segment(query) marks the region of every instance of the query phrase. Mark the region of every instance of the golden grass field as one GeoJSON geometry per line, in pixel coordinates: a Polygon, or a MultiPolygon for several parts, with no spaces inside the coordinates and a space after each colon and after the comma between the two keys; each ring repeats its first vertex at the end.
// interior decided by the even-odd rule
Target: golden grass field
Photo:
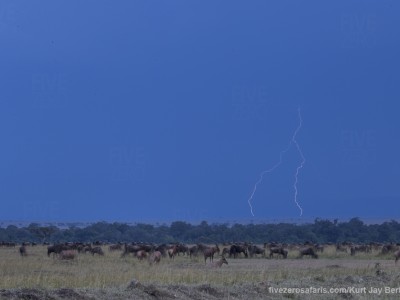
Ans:
{"type": "Polygon", "coordinates": [[[190,259],[186,256],[179,256],[173,260],[164,257],[159,265],[150,266],[147,261],[140,261],[133,256],[121,258],[121,252],[110,252],[104,247],[105,256],[86,254],[79,254],[76,260],[64,261],[47,256],[46,246],[27,247],[28,257],[19,257],[18,248],[0,248],[0,299],[7,299],[215,299],[318,299],[322,297],[326,299],[400,299],[400,294],[384,294],[379,296],[371,294],[340,293],[325,295],[303,295],[295,293],[275,294],[269,291],[268,287],[367,287],[400,287],[400,264],[396,266],[391,256],[381,256],[376,252],[368,254],[357,254],[354,258],[345,253],[336,254],[334,247],[327,248],[319,259],[304,258],[298,260],[296,251],[290,251],[288,259],[245,258],[233,259],[227,258],[229,264],[217,269],[205,264],[202,257],[190,259]],[[381,271],[377,275],[375,265],[379,261],[381,271]]]}

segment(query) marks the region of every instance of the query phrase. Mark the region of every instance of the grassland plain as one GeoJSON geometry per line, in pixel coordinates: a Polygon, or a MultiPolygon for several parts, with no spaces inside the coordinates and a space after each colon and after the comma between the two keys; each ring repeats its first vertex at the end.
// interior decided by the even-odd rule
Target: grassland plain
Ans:
{"type": "Polygon", "coordinates": [[[396,266],[391,255],[382,256],[375,252],[367,254],[357,254],[354,258],[345,253],[336,254],[334,247],[328,247],[318,259],[297,259],[297,250],[290,251],[288,259],[244,258],[228,259],[229,264],[217,269],[213,268],[200,257],[192,259],[182,255],[173,259],[163,258],[160,264],[151,266],[145,261],[140,261],[134,257],[121,257],[121,252],[110,252],[104,246],[105,256],[86,254],[80,254],[76,260],[64,261],[47,256],[46,246],[27,247],[28,256],[20,257],[17,248],[0,248],[0,299],[215,299],[379,299],[400,299],[400,289],[389,292],[388,288],[400,288],[400,265],[396,266]],[[306,293],[308,288],[320,289],[347,288],[350,290],[333,291],[333,293],[306,293]],[[370,293],[370,288],[377,289],[382,288],[382,294],[370,293]],[[285,290],[285,288],[303,288],[304,293],[298,290],[285,290]],[[381,265],[377,273],[376,263],[381,265]],[[283,288],[280,292],[272,289],[283,288]]]}

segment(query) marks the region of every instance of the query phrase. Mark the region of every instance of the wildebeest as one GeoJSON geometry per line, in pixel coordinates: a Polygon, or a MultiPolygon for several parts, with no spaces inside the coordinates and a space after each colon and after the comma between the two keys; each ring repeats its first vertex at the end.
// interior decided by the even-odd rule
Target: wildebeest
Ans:
{"type": "Polygon", "coordinates": [[[288,254],[288,251],[286,250],[282,247],[272,247],[271,246],[270,251],[269,257],[272,258],[273,258],[273,254],[283,255],[281,256],[285,259],[286,259],[288,254]]]}
{"type": "Polygon", "coordinates": [[[397,247],[395,244],[387,244],[382,247],[381,254],[385,254],[396,251],[397,247]]]}
{"type": "Polygon", "coordinates": [[[122,257],[123,257],[130,254],[131,253],[135,256],[138,251],[143,250],[148,253],[152,251],[154,251],[155,248],[154,245],[150,244],[138,243],[133,243],[130,245],[129,245],[125,243],[124,248],[124,250],[121,256],[122,257]]]}
{"type": "Polygon", "coordinates": [[[250,245],[248,248],[248,252],[250,255],[250,257],[253,257],[254,255],[261,254],[263,258],[265,255],[265,249],[257,246],[255,245],[250,245]]]}
{"type": "Polygon", "coordinates": [[[303,248],[299,250],[299,258],[301,258],[306,255],[308,255],[312,257],[317,259],[318,257],[318,255],[317,255],[312,247],[305,247],[307,248],[303,248]]]}
{"type": "Polygon", "coordinates": [[[197,256],[198,252],[198,246],[196,245],[189,247],[188,252],[189,250],[189,256],[191,259],[192,255],[194,256],[197,256]]]}
{"type": "Polygon", "coordinates": [[[223,264],[227,264],[228,266],[228,261],[226,260],[224,256],[222,256],[221,259],[217,260],[219,261],[213,262],[212,266],[215,267],[220,268],[223,264]]]}
{"type": "Polygon", "coordinates": [[[23,244],[19,249],[19,252],[21,256],[27,256],[26,248],[23,244]]]}
{"type": "Polygon", "coordinates": [[[75,258],[77,254],[75,250],[62,250],[59,254],[59,258],[62,260],[71,260],[75,258]]]}
{"type": "Polygon", "coordinates": [[[1,241],[0,243],[0,247],[15,247],[16,245],[17,244],[13,242],[9,242],[1,241]]]}
{"type": "Polygon", "coordinates": [[[73,246],[64,244],[54,244],[56,245],[48,246],[47,249],[47,254],[49,257],[52,252],[53,254],[54,255],[58,255],[64,250],[73,250],[73,246]]]}
{"type": "Polygon", "coordinates": [[[320,252],[323,253],[324,251],[324,246],[319,244],[315,244],[314,247],[316,252],[320,252]]]}
{"type": "Polygon", "coordinates": [[[96,247],[90,249],[91,254],[94,256],[94,254],[97,254],[103,256],[104,254],[104,253],[101,247],[100,246],[96,246],[96,247]]]}
{"type": "Polygon", "coordinates": [[[230,252],[230,248],[226,247],[225,246],[222,250],[221,255],[224,256],[228,254],[228,256],[230,252]]]}
{"type": "Polygon", "coordinates": [[[235,244],[233,245],[231,245],[229,255],[231,257],[233,256],[235,258],[241,253],[243,253],[245,257],[248,257],[247,247],[245,245],[241,245],[235,244]]]}
{"type": "Polygon", "coordinates": [[[124,251],[121,256],[122,257],[123,257],[130,254],[131,253],[133,253],[135,256],[137,251],[141,250],[141,247],[137,245],[129,245],[125,244],[124,247],[124,251]]]}
{"type": "Polygon", "coordinates": [[[167,253],[167,246],[166,244],[162,244],[157,246],[154,248],[154,251],[159,251],[163,257],[166,257],[167,253]]]}
{"type": "Polygon", "coordinates": [[[353,256],[357,253],[355,252],[362,252],[367,253],[371,252],[371,247],[368,245],[355,245],[350,248],[351,255],[353,256]]]}
{"type": "Polygon", "coordinates": [[[188,250],[190,258],[193,256],[197,256],[199,252],[204,252],[205,248],[206,250],[207,248],[208,247],[202,244],[199,244],[192,246],[188,248],[188,250]]]}
{"type": "Polygon", "coordinates": [[[395,258],[395,262],[397,265],[397,262],[400,258],[400,250],[396,251],[394,254],[395,258]]]}
{"type": "Polygon", "coordinates": [[[160,251],[156,251],[154,252],[149,256],[149,260],[148,260],[150,265],[152,265],[154,263],[158,264],[160,262],[162,254],[160,251]]]}
{"type": "Polygon", "coordinates": [[[114,244],[109,246],[109,250],[110,252],[113,251],[122,250],[122,245],[120,244],[114,244]]]}
{"type": "Polygon", "coordinates": [[[93,249],[91,245],[86,245],[88,246],[84,246],[83,249],[84,250],[80,250],[86,254],[88,252],[90,252],[91,253],[93,249]]]}
{"type": "Polygon", "coordinates": [[[139,250],[136,254],[137,258],[140,260],[142,260],[146,258],[147,256],[147,252],[144,250],[139,250]]]}
{"type": "Polygon", "coordinates": [[[347,254],[347,248],[346,246],[341,244],[337,244],[336,247],[336,252],[346,252],[347,254]]]}
{"type": "Polygon", "coordinates": [[[217,244],[213,247],[207,248],[203,251],[205,262],[206,263],[208,257],[210,260],[210,262],[212,262],[214,257],[215,252],[220,253],[220,250],[217,244]]]}
{"type": "Polygon", "coordinates": [[[189,249],[186,245],[179,243],[177,244],[176,245],[176,251],[179,257],[180,252],[181,253],[184,254],[182,255],[189,254],[189,249]]]}

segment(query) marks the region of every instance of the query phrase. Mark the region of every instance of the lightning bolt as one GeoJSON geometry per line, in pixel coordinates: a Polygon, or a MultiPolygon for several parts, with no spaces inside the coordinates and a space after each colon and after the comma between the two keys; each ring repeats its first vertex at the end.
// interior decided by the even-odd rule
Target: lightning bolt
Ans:
{"type": "Polygon", "coordinates": [[[295,181],[293,186],[295,191],[294,196],[294,201],[300,211],[300,216],[302,216],[303,212],[303,210],[298,201],[297,202],[298,191],[297,187],[299,171],[302,169],[305,163],[305,158],[299,145],[296,139],[296,136],[299,130],[301,129],[302,125],[302,120],[300,108],[298,108],[299,124],[293,136],[292,141],[295,145],[300,155],[302,160],[300,164],[296,169],[295,176],[295,181]]]}
{"type": "Polygon", "coordinates": [[[283,155],[291,148],[292,141],[291,141],[286,149],[285,149],[280,152],[279,161],[279,162],[269,169],[262,172],[259,179],[255,184],[252,192],[248,201],[250,208],[251,213],[253,217],[255,216],[253,212],[253,208],[251,202],[255,193],[257,189],[257,187],[262,181],[265,174],[270,173],[276,169],[282,162],[283,155]]]}
{"type": "Polygon", "coordinates": [[[302,169],[305,163],[305,159],[300,147],[296,139],[297,134],[302,127],[302,121],[300,108],[298,108],[299,124],[294,133],[290,142],[289,143],[288,147],[281,151],[279,157],[279,161],[273,166],[269,169],[262,172],[259,179],[255,184],[251,194],[248,200],[248,203],[250,207],[250,211],[253,217],[255,216],[253,210],[251,202],[257,189],[257,186],[262,182],[264,175],[273,172],[282,162],[283,156],[291,147],[293,143],[300,154],[302,159],[301,164],[296,168],[295,177],[295,182],[293,186],[295,191],[294,198],[295,203],[300,211],[300,215],[301,217],[303,212],[302,208],[297,200],[298,192],[297,185],[298,181],[298,177],[300,169],[302,169]]]}

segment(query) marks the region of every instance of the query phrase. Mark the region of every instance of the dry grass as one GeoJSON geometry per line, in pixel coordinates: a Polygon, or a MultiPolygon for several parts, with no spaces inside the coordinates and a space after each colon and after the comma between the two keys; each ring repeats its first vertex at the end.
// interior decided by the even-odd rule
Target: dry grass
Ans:
{"type": "Polygon", "coordinates": [[[177,257],[174,261],[164,257],[160,264],[151,266],[145,261],[140,261],[133,257],[120,258],[122,252],[109,252],[105,249],[105,257],[88,254],[79,254],[77,259],[73,261],[64,261],[47,256],[45,247],[27,247],[28,257],[20,257],[17,248],[9,249],[4,248],[0,249],[0,289],[16,289],[27,288],[52,290],[61,288],[86,289],[125,290],[128,284],[134,279],[142,283],[163,286],[179,286],[209,284],[213,286],[226,287],[260,284],[271,286],[308,286],[312,285],[339,286],[351,283],[377,286],[384,285],[396,287],[400,285],[399,276],[399,266],[395,266],[394,261],[390,256],[380,257],[377,253],[365,254],[358,254],[354,257],[344,253],[337,254],[333,246],[326,249],[319,259],[297,259],[297,250],[289,251],[289,259],[266,259],[262,258],[244,259],[228,259],[230,265],[225,265],[219,269],[211,268],[209,264],[205,265],[202,258],[191,260],[187,257],[177,257]],[[375,273],[375,262],[379,262],[384,273],[384,277],[378,277],[375,273]]]}

